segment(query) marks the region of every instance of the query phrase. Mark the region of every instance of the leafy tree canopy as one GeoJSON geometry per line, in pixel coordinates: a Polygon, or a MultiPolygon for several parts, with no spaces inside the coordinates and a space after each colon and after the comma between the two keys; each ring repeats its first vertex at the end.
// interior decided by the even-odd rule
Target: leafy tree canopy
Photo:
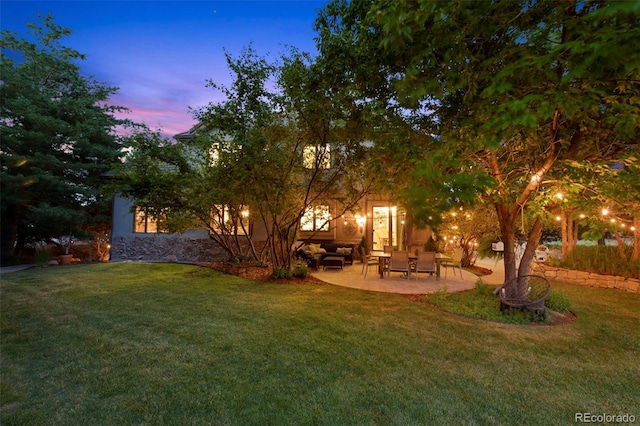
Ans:
{"type": "MultiPolygon", "coordinates": [[[[362,93],[362,101],[381,104],[412,119],[414,131],[434,137],[416,152],[414,144],[396,144],[396,150],[413,151],[406,198],[423,218],[440,217],[436,212],[451,209],[452,203],[473,199],[470,193],[479,192],[496,210],[505,247],[505,271],[507,280],[514,277],[516,269],[513,247],[517,220],[544,189],[547,181],[568,181],[572,162],[597,161],[611,165],[619,161],[632,161],[637,148],[640,124],[639,103],[640,60],[636,41],[640,36],[639,3],[599,0],[579,2],[519,1],[508,0],[447,2],[398,0],[347,1],[337,0],[325,6],[317,21],[320,51],[349,90],[362,93]]],[[[523,258],[525,274],[542,230],[542,221],[533,222],[529,237],[531,249],[523,258]]]]}
{"type": "Polygon", "coordinates": [[[224,94],[224,100],[196,110],[195,116],[199,122],[193,140],[185,140],[173,145],[152,134],[138,134],[133,153],[122,173],[122,193],[166,216],[166,223],[175,225],[177,230],[198,224],[209,229],[211,237],[227,251],[230,258],[246,257],[272,264],[276,270],[289,270],[292,259],[292,246],[299,236],[300,222],[305,214],[316,206],[330,206],[335,217],[357,208],[358,201],[371,190],[376,183],[369,170],[366,124],[358,125],[347,112],[357,109],[348,96],[329,85],[321,65],[307,55],[294,51],[280,59],[280,63],[272,63],[257,55],[250,46],[236,59],[227,53],[227,62],[234,81],[228,88],[210,80],[208,86],[224,94]],[[260,230],[245,226],[246,214],[260,230]]]}

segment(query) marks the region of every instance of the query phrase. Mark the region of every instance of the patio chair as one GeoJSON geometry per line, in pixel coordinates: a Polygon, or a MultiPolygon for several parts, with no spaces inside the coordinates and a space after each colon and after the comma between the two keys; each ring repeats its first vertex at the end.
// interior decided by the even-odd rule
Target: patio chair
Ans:
{"type": "Polygon", "coordinates": [[[365,279],[366,278],[369,268],[369,267],[373,266],[378,267],[379,263],[379,261],[377,258],[370,255],[366,254],[366,250],[364,247],[360,247],[360,253],[362,260],[362,269],[361,274],[365,273],[364,274],[365,279]]]}
{"type": "MultiPolygon", "coordinates": [[[[383,247],[383,251],[386,253],[391,253],[397,249],[398,248],[391,245],[384,245],[383,247]]],[[[389,258],[385,258],[382,260],[383,268],[383,272],[387,270],[389,265],[389,258]]]]}
{"type": "Polygon", "coordinates": [[[436,273],[436,269],[435,252],[419,252],[417,260],[415,264],[415,268],[412,272],[416,272],[416,279],[418,279],[418,274],[421,272],[429,273],[431,276],[436,273]]]}
{"type": "Polygon", "coordinates": [[[409,278],[410,276],[411,270],[409,262],[409,253],[406,251],[392,251],[390,256],[388,268],[386,269],[388,277],[390,277],[391,272],[401,272],[406,273],[409,278]]]}
{"type": "Polygon", "coordinates": [[[460,274],[460,279],[463,280],[462,269],[461,265],[462,261],[463,251],[459,248],[455,248],[453,256],[451,259],[444,259],[441,264],[445,269],[445,280],[447,276],[447,270],[450,266],[454,273],[454,277],[456,274],[456,269],[458,269],[460,274]]]}

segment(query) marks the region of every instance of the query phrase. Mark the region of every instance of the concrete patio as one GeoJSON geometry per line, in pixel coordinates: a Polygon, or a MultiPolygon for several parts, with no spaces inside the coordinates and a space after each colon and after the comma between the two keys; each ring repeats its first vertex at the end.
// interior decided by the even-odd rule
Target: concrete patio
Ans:
{"type": "MultiPolygon", "coordinates": [[[[445,272],[443,267],[440,280],[436,280],[436,277],[424,273],[420,273],[417,280],[414,275],[409,279],[402,277],[402,273],[392,273],[391,278],[385,277],[381,279],[375,268],[370,268],[366,278],[361,273],[363,264],[356,262],[352,265],[347,265],[342,269],[330,269],[313,271],[312,276],[331,284],[363,290],[403,294],[427,294],[436,292],[446,287],[446,292],[455,292],[474,289],[478,277],[470,272],[463,270],[462,278],[450,268],[445,272]]],[[[503,265],[501,261],[497,262],[491,259],[481,259],[475,264],[492,270],[494,273],[481,277],[484,284],[502,284],[504,280],[503,265]]]]}

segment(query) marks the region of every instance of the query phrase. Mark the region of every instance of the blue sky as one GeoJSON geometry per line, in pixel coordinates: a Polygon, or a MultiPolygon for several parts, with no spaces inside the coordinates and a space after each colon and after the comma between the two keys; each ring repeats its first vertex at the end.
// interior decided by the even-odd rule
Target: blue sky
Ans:
{"type": "Polygon", "coordinates": [[[58,24],[71,28],[75,32],[64,42],[87,56],[81,65],[84,74],[94,76],[97,80],[120,88],[110,103],[128,107],[131,111],[126,117],[138,122],[143,122],[153,129],[162,128],[163,133],[171,135],[188,130],[194,123],[189,107],[196,108],[220,99],[220,94],[205,86],[208,79],[224,84],[230,84],[223,48],[236,57],[250,42],[258,54],[275,59],[290,46],[315,54],[313,23],[318,11],[327,1],[301,0],[278,1],[272,0],[248,1],[1,1],[0,6],[1,28],[26,34],[26,23],[36,21],[36,14],[52,14],[58,24]]]}

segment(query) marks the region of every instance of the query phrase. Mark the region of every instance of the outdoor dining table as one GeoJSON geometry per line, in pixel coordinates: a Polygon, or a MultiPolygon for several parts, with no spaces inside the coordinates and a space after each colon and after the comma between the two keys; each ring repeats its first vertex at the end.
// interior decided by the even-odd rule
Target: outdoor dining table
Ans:
{"type": "MultiPolygon", "coordinates": [[[[379,259],[379,264],[378,266],[380,278],[383,278],[384,272],[384,264],[386,259],[390,259],[392,253],[388,252],[374,250],[370,252],[370,255],[379,259]]],[[[436,267],[436,280],[440,280],[440,266],[442,261],[451,258],[444,254],[440,253],[436,253],[435,257],[436,267]]],[[[417,260],[417,255],[409,252],[409,260],[417,260]]]]}

